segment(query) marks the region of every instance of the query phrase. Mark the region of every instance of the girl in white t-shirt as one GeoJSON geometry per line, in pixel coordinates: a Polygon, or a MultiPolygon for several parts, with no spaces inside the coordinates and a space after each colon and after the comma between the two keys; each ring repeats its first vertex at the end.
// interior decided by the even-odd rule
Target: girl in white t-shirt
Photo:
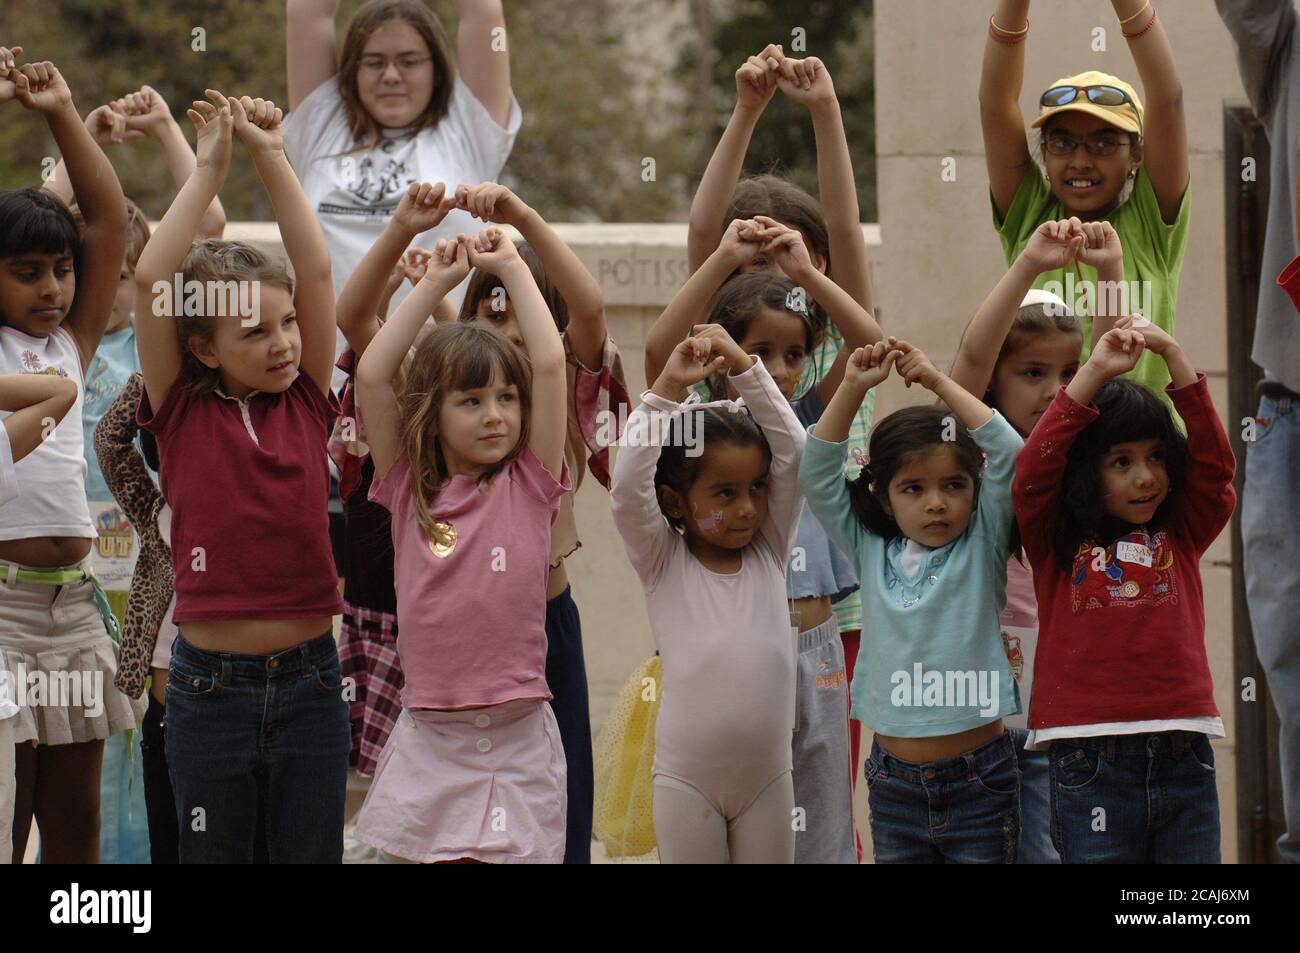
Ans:
{"type": "MultiPolygon", "coordinates": [[[[287,71],[290,111],[284,123],[285,149],[325,233],[330,252],[337,299],[364,254],[379,237],[412,182],[472,183],[497,180],[523,118],[511,89],[508,47],[504,47],[504,18],[499,0],[457,0],[459,18],[455,60],[441,22],[421,0],[372,0],[361,7],[349,23],[340,53],[334,43],[338,0],[287,0],[287,71]]],[[[438,239],[476,233],[479,227],[467,211],[455,209],[435,228],[417,237],[414,244],[432,248],[438,239]]],[[[411,289],[402,285],[391,304],[394,309],[411,289]]],[[[463,296],[464,283],[451,296],[458,307],[463,296]]],[[[336,358],[347,347],[340,333],[336,358]]],[[[335,373],[334,389],[341,387],[343,374],[335,373]]]]}
{"type": "Polygon", "coordinates": [[[65,80],[54,65],[45,61],[16,66],[22,48],[0,50],[0,108],[15,100],[43,117],[64,160],[86,226],[82,234],[63,202],[35,189],[0,191],[0,374],[50,375],[76,391],[71,408],[14,469],[22,503],[0,507],[0,653],[21,686],[44,683],[49,690],[30,697],[22,693],[13,731],[15,839],[11,853],[22,858],[33,816],[41,830],[43,860],[48,863],[96,863],[99,856],[99,775],[105,738],[134,726],[137,715],[130,700],[113,687],[117,651],[110,638],[111,613],[87,561],[96,535],[86,502],[81,410],[85,372],[109,324],[124,249],[128,211],[114,170],[80,119],[65,80]]]}

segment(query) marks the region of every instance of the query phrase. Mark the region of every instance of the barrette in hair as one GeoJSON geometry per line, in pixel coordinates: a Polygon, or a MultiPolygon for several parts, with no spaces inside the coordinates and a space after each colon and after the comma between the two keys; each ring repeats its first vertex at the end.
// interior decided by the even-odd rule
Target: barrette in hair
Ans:
{"type": "Polygon", "coordinates": [[[808,312],[806,301],[806,294],[802,288],[795,288],[787,293],[785,304],[786,309],[792,312],[802,315],[807,316],[808,312]]]}

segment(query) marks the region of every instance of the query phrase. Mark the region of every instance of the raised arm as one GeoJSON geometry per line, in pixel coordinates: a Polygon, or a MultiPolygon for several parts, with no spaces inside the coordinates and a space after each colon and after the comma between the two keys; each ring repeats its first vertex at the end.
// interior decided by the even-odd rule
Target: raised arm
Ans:
{"type": "Polygon", "coordinates": [[[751,220],[736,220],[729,225],[720,242],[709,254],[701,267],[692,274],[663,311],[646,336],[645,353],[646,381],[653,381],[658,378],[674,349],[694,326],[706,318],[709,301],[718,288],[742,265],[751,260],[761,249],[760,226],[751,220]]]}
{"type": "Polygon", "coordinates": [[[668,550],[676,534],[660,509],[655,477],[663,445],[671,433],[671,422],[683,412],[681,403],[688,396],[688,388],[724,366],[725,358],[712,352],[711,345],[696,337],[680,341],[669,357],[664,368],[628,419],[627,432],[645,435],[645,439],[631,440],[620,446],[615,457],[611,495],[611,515],[634,568],[647,589],[651,588],[663,567],[668,550]]]}
{"type": "Polygon", "coordinates": [[[75,380],[54,375],[36,374],[16,374],[12,375],[0,375],[0,410],[11,412],[3,421],[11,449],[12,458],[15,463],[37,448],[74,405],[78,395],[78,387],[75,380]]]}
{"type": "Polygon", "coordinates": [[[23,65],[13,77],[16,98],[27,108],[44,115],[59,150],[65,159],[71,184],[85,223],[76,293],[62,325],[77,341],[83,372],[89,365],[109,323],[124,254],[127,213],[122,189],[109,161],[79,117],[66,82],[53,63],[45,62],[23,65]]]}
{"type": "Polygon", "coordinates": [[[456,189],[455,204],[485,222],[510,225],[516,228],[535,254],[568,308],[569,322],[566,331],[570,347],[580,362],[589,369],[601,367],[607,331],[603,295],[598,284],[578,257],[540,215],[505,186],[492,182],[485,182],[473,186],[461,185],[456,189]]]}
{"type": "Polygon", "coordinates": [[[356,374],[356,395],[377,476],[384,476],[401,452],[401,421],[393,384],[399,368],[437,302],[462,281],[469,271],[468,253],[463,241],[439,240],[423,277],[390,318],[373,337],[360,360],[356,374]]]}
{"type": "MultiPolygon", "coordinates": [[[[444,219],[451,206],[451,200],[446,198],[444,184],[411,183],[385,229],[350,276],[337,302],[337,322],[354,354],[360,359],[379,328],[379,312],[387,314],[387,300],[395,289],[389,290],[395,269],[415,236],[435,227],[444,219]]],[[[399,272],[396,283],[402,280],[399,272]]]]}
{"type": "Polygon", "coordinates": [[[532,407],[530,421],[530,447],[552,475],[559,479],[562,471],[567,430],[567,380],[564,348],[552,316],[530,271],[513,244],[499,228],[488,228],[467,244],[471,264],[498,276],[514,306],[516,317],[532,370],[532,407]]]}
{"type": "Polygon", "coordinates": [[[1029,0],[998,0],[993,13],[993,24],[986,39],[979,89],[979,107],[990,189],[1000,217],[1005,217],[1025,175],[1031,172],[1033,164],[1019,103],[1024,74],[1024,43],[1028,28],[1029,0]]]}
{"type": "Polygon", "coordinates": [[[736,71],[737,102],[723,134],[713,152],[692,201],[689,214],[687,246],[688,268],[692,273],[700,267],[718,246],[727,225],[724,219],[732,201],[756,123],[775,93],[780,60],[784,56],[781,45],[771,44],[756,56],[752,56],[736,71]]]}
{"type": "Polygon", "coordinates": [[[1165,223],[1172,223],[1176,220],[1190,177],[1187,133],[1182,87],[1171,47],[1153,4],[1146,0],[1111,0],[1116,16],[1127,21],[1122,28],[1141,79],[1145,109],[1143,119],[1144,166],[1149,177],[1165,223]]]}
{"type": "Polygon", "coordinates": [[[188,112],[198,131],[196,170],[179,192],[143,250],[136,268],[136,288],[139,319],[136,323],[137,347],[150,406],[156,411],[162,404],[181,371],[182,353],[174,316],[158,317],[153,314],[154,286],[159,282],[170,288],[192,244],[199,225],[224,181],[230,164],[233,123],[229,102],[216,90],[207,90],[210,102],[196,101],[188,112]]]}
{"type": "Polygon", "coordinates": [[[321,226],[283,150],[282,112],[272,101],[245,97],[230,100],[234,129],[246,144],[269,197],[287,256],[294,272],[294,306],[301,335],[300,370],[309,376],[325,395],[329,393],[335,357],[336,326],[330,254],[321,226]]]}
{"type": "Polygon", "coordinates": [[[337,73],[337,56],[335,22],[340,0],[286,0],[286,53],[287,81],[290,111],[295,110],[307,96],[337,73]]]}
{"type": "Polygon", "coordinates": [[[955,384],[974,395],[984,395],[989,388],[998,356],[1022,301],[1042,271],[1068,267],[1086,240],[1079,219],[1043,223],[1033,234],[1017,259],[991,291],[964,332],[950,376],[955,384]]]}
{"type": "MultiPolygon", "coordinates": [[[[782,60],[779,86],[785,94],[808,107],[813,123],[817,155],[820,204],[827,223],[831,266],[835,281],[867,314],[874,314],[874,298],[866,243],[862,232],[854,172],[840,107],[829,72],[819,58],[809,57],[803,60],[782,60]]],[[[848,353],[865,342],[848,344],[848,353]]]]}
{"type": "Polygon", "coordinates": [[[461,78],[499,126],[506,127],[509,121],[511,106],[511,86],[509,45],[506,41],[504,12],[501,0],[457,0],[458,18],[457,45],[457,65],[461,78]]]}
{"type": "Polygon", "coordinates": [[[695,331],[707,341],[726,340],[729,346],[725,349],[730,370],[728,380],[742,398],[766,438],[771,455],[768,477],[768,514],[761,531],[770,547],[783,557],[787,557],[802,506],[803,499],[798,487],[798,470],[806,438],[803,426],[762,362],[743,352],[719,325],[703,325],[695,331]]]}
{"type": "MultiPolygon", "coordinates": [[[[124,109],[126,130],[141,130],[159,145],[173,181],[178,191],[193,174],[196,163],[193,150],[162,96],[147,84],[137,92],[132,93],[118,101],[124,109]]],[[[214,197],[199,223],[197,234],[199,238],[221,238],[228,220],[219,197],[214,197]]]]}
{"type": "Polygon", "coordinates": [[[784,273],[824,309],[843,340],[835,361],[817,386],[823,406],[831,400],[843,377],[849,356],[858,348],[872,346],[883,337],[883,333],[871,314],[837,281],[833,281],[814,266],[799,232],[765,216],[759,216],[754,220],[764,227],[764,235],[775,235],[763,247],[763,251],[771,256],[784,273]]]}
{"type": "Polygon", "coordinates": [[[1238,66],[1243,85],[1256,115],[1267,126],[1271,125],[1272,114],[1277,102],[1279,86],[1283,79],[1281,67],[1293,43],[1297,16],[1294,0],[1215,0],[1220,16],[1232,35],[1236,47],[1238,66]]]}

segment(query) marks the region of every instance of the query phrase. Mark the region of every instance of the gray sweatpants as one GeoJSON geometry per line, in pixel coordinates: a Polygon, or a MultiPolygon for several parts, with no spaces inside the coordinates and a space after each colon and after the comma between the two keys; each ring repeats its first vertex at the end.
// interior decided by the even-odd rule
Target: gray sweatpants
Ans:
{"type": "Polygon", "coordinates": [[[795,814],[795,864],[831,863],[857,864],[857,858],[853,832],[850,744],[848,726],[848,687],[843,647],[834,615],[814,628],[799,633],[795,725],[793,737],[793,777],[795,814]]]}

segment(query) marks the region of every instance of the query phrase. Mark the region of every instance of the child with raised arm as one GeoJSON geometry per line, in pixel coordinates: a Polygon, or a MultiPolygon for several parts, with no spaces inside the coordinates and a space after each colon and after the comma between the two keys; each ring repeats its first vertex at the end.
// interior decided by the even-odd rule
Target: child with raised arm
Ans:
{"type": "MultiPolygon", "coordinates": [[[[14,471],[14,463],[31,453],[73,407],[78,397],[78,388],[71,378],[48,375],[0,375],[0,412],[4,414],[0,428],[0,507],[9,504],[21,495],[14,471]]],[[[6,666],[4,654],[0,651],[0,866],[11,862],[13,812],[15,791],[13,734],[19,709],[15,699],[13,676],[6,666]]]]}
{"type": "Polygon", "coordinates": [[[654,767],[654,824],[661,860],[665,863],[794,863],[795,847],[791,733],[796,691],[796,636],[784,595],[786,567],[803,503],[794,480],[804,439],[802,426],[763,362],[748,354],[718,325],[697,325],[696,336],[682,341],[627,423],[628,439],[616,455],[612,517],[645,590],[647,608],[664,669],[663,694],[656,729],[654,767]],[[688,388],[720,371],[744,400],[701,404],[688,388]]]}
{"type": "Polygon", "coordinates": [[[0,108],[14,101],[43,116],[63,157],[85,220],[81,233],[64,203],[34,188],[0,192],[0,374],[50,374],[77,382],[77,401],[44,441],[14,468],[23,502],[0,508],[0,647],[12,672],[43,679],[86,668],[105,689],[96,701],[66,696],[39,706],[23,705],[17,717],[14,857],[23,858],[33,816],[40,828],[43,861],[59,863],[94,863],[99,857],[99,771],[105,738],[135,726],[137,714],[131,701],[112,686],[118,655],[110,633],[115,623],[88,559],[96,533],[86,504],[82,422],[85,376],[109,322],[123,254],[127,210],[116,175],[80,119],[64,79],[51,62],[16,65],[15,50],[0,48],[0,108]]]}
{"type": "Polygon", "coordinates": [[[423,278],[366,348],[358,369],[356,394],[376,474],[369,496],[391,512],[404,708],[376,766],[375,778],[357,821],[357,839],[410,862],[560,863],[565,853],[565,760],[546,680],[545,596],[551,528],[570,481],[564,461],[566,387],[564,346],[531,274],[504,233],[494,228],[454,242],[440,240],[423,278]],[[497,275],[514,304],[527,358],[505,336],[459,323],[440,326],[420,340],[398,387],[394,380],[435,303],[466,276],[471,265],[497,275]]]}
{"type": "MultiPolygon", "coordinates": [[[[126,529],[93,448],[95,428],[139,366],[135,337],[135,266],[151,232],[144,212],[128,198],[127,243],[111,322],[87,373],[83,424],[87,469],[86,492],[91,515],[100,528],[126,529]]],[[[101,863],[142,863],[150,857],[143,788],[141,744],[144,732],[115,735],[106,742],[101,782],[101,863]]],[[[193,152],[161,95],[148,85],[93,110],[86,118],[86,126],[102,149],[146,138],[158,143],[178,191],[196,166],[193,152]]],[[[124,627],[131,571],[137,552],[98,562],[99,574],[118,625],[124,627]]],[[[43,188],[64,199],[81,225],[62,159],[43,188]]],[[[219,198],[214,198],[199,228],[200,237],[221,237],[226,220],[219,198]]],[[[165,685],[165,670],[153,693],[160,698],[165,685]]],[[[146,720],[156,715],[152,705],[146,712],[146,720]]]]}
{"type": "MultiPolygon", "coordinates": [[[[1030,0],[997,0],[990,20],[979,87],[979,104],[995,225],[1001,239],[1007,264],[1011,265],[1040,224],[1076,217],[1083,221],[1110,221],[1125,249],[1124,279],[1135,292],[1129,308],[1172,334],[1176,313],[1177,293],[1190,222],[1189,152],[1181,83],[1169,41],[1152,2],[1145,0],[1110,0],[1140,77],[1146,106],[1129,82],[1094,69],[1058,79],[1042,93],[1033,127],[1041,131],[1037,147],[1031,150],[1019,104],[1024,70],[1024,43],[1029,31],[1030,0]]],[[[1084,313],[1085,359],[1090,347],[1088,309],[1081,306],[1082,288],[1075,288],[1074,263],[1039,274],[1034,285],[1062,295],[1073,312],[1084,313]]],[[[1134,371],[1133,377],[1162,395],[1169,378],[1164,364],[1147,354],[1134,371]]],[[[1098,281],[1093,269],[1086,261],[1079,270],[1087,284],[1098,281]]]]}
{"type": "MultiPolygon", "coordinates": [[[[729,222],[767,217],[799,232],[815,266],[874,317],[874,301],[869,262],[861,225],[853,166],[839,104],[829,70],[818,57],[788,58],[779,44],[771,44],[736,70],[737,106],[709,162],[691,205],[687,247],[690,270],[697,270],[718,245],[729,222]],[[817,150],[819,201],[779,175],[765,174],[740,177],[750,138],[759,118],[777,90],[809,110],[817,150]]],[[[855,588],[835,601],[833,608],[840,632],[846,677],[851,680],[863,623],[860,593],[855,588]]],[[[806,362],[797,393],[804,394],[831,374],[845,344],[833,324],[806,362]]],[[[875,397],[870,393],[855,417],[850,437],[853,446],[866,451],[875,397]]],[[[686,327],[647,340],[647,369],[654,372],[664,353],[686,334],[686,327]]],[[[768,255],[758,254],[741,269],[763,271],[779,276],[782,271],[768,255]]],[[[852,774],[855,778],[862,725],[850,720],[852,774]]],[[[800,858],[813,861],[831,858],[803,853],[809,838],[800,838],[800,858]]],[[[845,470],[851,477],[857,474],[856,456],[851,456],[845,470]]]]}
{"type": "Polygon", "coordinates": [[[864,606],[874,621],[866,632],[852,686],[854,713],[876,733],[866,766],[873,846],[877,863],[1013,863],[1020,825],[1019,776],[1014,747],[1001,718],[1019,711],[1018,695],[999,632],[1013,519],[1010,498],[1011,469],[1022,442],[1004,418],[935,369],[919,348],[891,338],[854,353],[839,389],[809,435],[800,472],[800,487],[827,533],[853,558],[864,587],[864,606]],[[898,411],[876,424],[860,476],[851,485],[842,474],[850,422],[867,391],[884,380],[894,367],[908,384],[919,382],[951,407],[915,406],[898,411]],[[942,804],[946,823],[935,825],[935,804],[942,804]]]}
{"type": "Polygon", "coordinates": [[[150,305],[136,332],[146,392],[137,419],[158,440],[163,490],[173,510],[172,547],[178,628],[166,692],[166,755],[175,789],[181,862],[252,862],[259,842],[271,862],[335,862],[341,859],[348,739],[347,709],[331,624],[341,605],[327,531],[327,430],[336,410],[328,398],[335,326],[329,255],[319,227],[283,152],[280,110],[264,99],[230,98],[212,89],[188,113],[198,129],[198,166],[153,234],[136,268],[137,294],[150,305]],[[294,275],[249,245],[212,239],[190,245],[201,220],[228,173],[233,131],[245,142],[271,201],[294,275]],[[190,300],[176,318],[177,283],[193,281],[207,289],[203,303],[190,300]],[[260,716],[266,709],[279,713],[271,723],[260,716]]]}
{"type": "MultiPolygon", "coordinates": [[[[841,379],[849,350],[838,357],[825,377],[805,394],[797,395],[809,354],[814,353],[824,335],[824,315],[830,314],[848,348],[874,344],[882,334],[870,315],[813,264],[799,231],[762,216],[753,221],[732,223],[721,244],[678,293],[655,325],[673,326],[695,313],[722,327],[743,351],[760,359],[804,427],[815,422],[841,379]],[[739,274],[717,285],[757,255],[767,256],[783,272],[779,278],[761,271],[739,274]]],[[[787,592],[790,612],[798,631],[797,702],[792,774],[796,803],[804,813],[796,837],[796,863],[855,863],[851,797],[853,769],[848,721],[848,677],[833,606],[859,587],[850,560],[831,542],[805,503],[789,565],[787,592]]],[[[710,398],[731,397],[722,379],[708,381],[710,398]]]]}
{"type": "MultiPolygon", "coordinates": [[[[1071,220],[1040,225],[1013,265],[989,295],[965,330],[950,377],[971,394],[982,394],[986,404],[999,410],[1023,438],[1029,434],[1060,388],[1070,381],[1081,363],[1083,336],[1081,321],[1059,297],[1031,287],[1040,273],[1079,260],[1095,266],[1101,283],[1122,280],[1122,254],[1117,235],[1109,223],[1071,220]]],[[[1050,828],[1050,787],[1046,752],[1026,750],[1028,709],[1031,700],[1038,621],[1032,574],[1014,528],[1013,554],[1007,563],[1007,602],[1001,616],[1003,642],[1020,690],[1022,713],[1005,719],[1015,743],[1022,775],[1021,796],[1022,824],[1017,863],[1059,863],[1050,828]]],[[[1114,321],[1110,310],[1120,303],[1114,295],[1099,295],[1094,313],[1093,334],[1104,334],[1114,321]]]]}
{"type": "Polygon", "coordinates": [[[1233,454],[1212,402],[1205,376],[1196,372],[1174,339],[1149,322],[1128,319],[1101,337],[1088,361],[1055,398],[1031,434],[1017,463],[1013,499],[1034,581],[1041,620],[1036,661],[1037,685],[1030,712],[1028,748],[1048,747],[1051,776],[1053,839],[1064,863],[1218,863],[1221,854],[1219,813],[1211,738],[1224,736],[1207,659],[1200,559],[1228,521],[1235,503],[1233,454]],[[1186,438],[1176,429],[1169,408],[1141,385],[1117,378],[1131,370],[1147,347],[1165,360],[1172,380],[1167,393],[1188,428],[1186,438]],[[1100,809],[1106,816],[1104,830],[1094,823],[1100,809]]]}

